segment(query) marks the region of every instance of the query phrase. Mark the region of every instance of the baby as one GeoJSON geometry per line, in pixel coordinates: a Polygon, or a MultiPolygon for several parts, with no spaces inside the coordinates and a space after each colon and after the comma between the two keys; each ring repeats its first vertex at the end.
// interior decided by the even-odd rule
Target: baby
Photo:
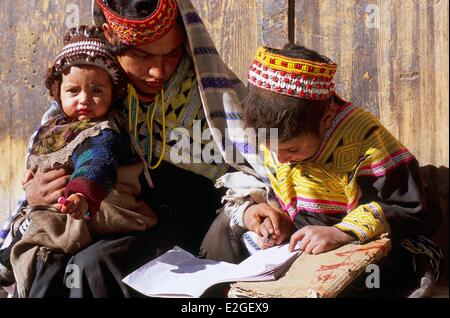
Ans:
{"type": "MultiPolygon", "coordinates": [[[[138,199],[141,189],[138,176],[143,172],[151,183],[143,159],[131,145],[131,140],[116,113],[115,106],[125,92],[126,83],[121,69],[101,31],[94,27],[82,26],[69,30],[64,39],[64,46],[46,75],[46,85],[51,95],[61,107],[61,113],[48,121],[38,129],[27,162],[27,168],[33,171],[40,169],[44,171],[62,167],[72,173],[65,188],[65,192],[53,206],[32,206],[25,208],[12,224],[13,239],[9,247],[1,251],[0,260],[7,269],[14,269],[16,280],[23,272],[20,257],[31,250],[23,244],[45,247],[45,251],[72,253],[89,244],[93,237],[101,234],[144,230],[156,224],[156,216],[146,203],[138,199]],[[35,226],[31,229],[29,225],[34,222],[35,226]]],[[[12,283],[11,279],[2,279],[2,286],[12,283]]],[[[0,275],[4,278],[11,273],[0,275]]],[[[27,277],[19,277],[23,281],[27,277]]]]}

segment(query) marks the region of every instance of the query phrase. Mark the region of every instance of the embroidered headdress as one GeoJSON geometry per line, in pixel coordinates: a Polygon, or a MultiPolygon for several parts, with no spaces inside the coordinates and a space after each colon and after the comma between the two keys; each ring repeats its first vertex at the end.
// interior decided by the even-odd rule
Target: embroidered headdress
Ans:
{"type": "Polygon", "coordinates": [[[248,80],[251,84],[266,90],[294,97],[312,100],[322,100],[330,98],[333,94],[334,90],[334,84],[332,80],[338,66],[334,62],[327,63],[323,63],[297,58],[289,57],[271,52],[266,47],[259,47],[251,67],[248,74],[248,80]]]}
{"type": "Polygon", "coordinates": [[[64,37],[64,46],[57,56],[52,67],[48,71],[46,78],[46,86],[54,97],[59,96],[52,85],[57,81],[61,81],[61,77],[64,71],[75,65],[87,65],[99,67],[107,72],[111,77],[113,84],[113,91],[116,95],[125,89],[123,72],[118,61],[111,51],[111,47],[109,43],[104,37],[102,31],[98,28],[91,26],[79,26],[79,27],[68,30],[64,37]]]}
{"type": "MultiPolygon", "coordinates": [[[[139,19],[133,19],[124,17],[112,9],[108,5],[106,0],[95,0],[97,5],[100,7],[108,23],[119,39],[121,43],[130,46],[137,46],[156,41],[169,32],[175,24],[178,14],[178,6],[176,0],[151,0],[153,1],[157,1],[156,8],[149,16],[139,19]]],[[[151,1],[147,2],[149,6],[151,1]]]]}

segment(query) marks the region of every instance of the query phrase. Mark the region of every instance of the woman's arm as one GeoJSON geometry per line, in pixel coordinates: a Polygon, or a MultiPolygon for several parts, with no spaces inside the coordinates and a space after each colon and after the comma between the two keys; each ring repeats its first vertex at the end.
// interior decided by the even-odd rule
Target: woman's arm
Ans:
{"type": "MultiPolygon", "coordinates": [[[[46,172],[39,171],[33,172],[31,170],[27,170],[25,174],[25,178],[23,181],[23,187],[25,191],[25,196],[26,200],[29,205],[54,204],[64,191],[64,188],[68,181],[70,176],[64,169],[57,169],[46,172]]],[[[50,106],[41,119],[41,125],[61,113],[61,109],[56,101],[52,101],[50,106]]],[[[35,140],[37,130],[30,138],[28,150],[26,157],[27,160],[31,148],[35,140]]]]}

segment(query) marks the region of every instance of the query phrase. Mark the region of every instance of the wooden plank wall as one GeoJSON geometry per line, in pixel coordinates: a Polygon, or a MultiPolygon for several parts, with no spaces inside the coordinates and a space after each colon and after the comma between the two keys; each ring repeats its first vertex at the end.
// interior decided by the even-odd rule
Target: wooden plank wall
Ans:
{"type": "Polygon", "coordinates": [[[422,165],[428,164],[448,167],[449,161],[449,86],[448,70],[449,66],[448,47],[448,2],[428,0],[407,0],[403,1],[381,0],[362,1],[358,0],[295,0],[295,42],[317,50],[335,60],[339,66],[336,76],[337,91],[344,97],[378,115],[381,120],[417,157],[422,165]]]}
{"type": "MultiPolygon", "coordinates": [[[[396,1],[392,0],[260,0],[192,0],[209,31],[223,59],[243,81],[257,46],[261,44],[281,48],[289,39],[317,50],[335,60],[340,66],[336,77],[337,88],[343,96],[374,112],[388,128],[414,152],[422,163],[448,167],[449,146],[448,141],[448,5],[446,1],[423,0],[396,1]],[[379,13],[379,20],[373,20],[377,9],[379,13]]],[[[61,37],[71,17],[71,3],[79,7],[81,23],[91,23],[89,0],[30,0],[17,2],[5,1],[0,2],[0,23],[5,26],[5,32],[0,33],[0,81],[0,163],[0,222],[6,217],[14,206],[20,194],[20,183],[23,172],[23,156],[29,136],[37,126],[40,118],[49,101],[43,83],[44,72],[61,43],[61,37]]]]}
{"type": "Polygon", "coordinates": [[[206,26],[217,48],[223,59],[230,67],[242,80],[246,82],[246,74],[251,63],[256,50],[259,45],[283,45],[288,42],[288,18],[289,0],[191,0],[193,4],[197,9],[199,14],[206,26]]]}
{"type": "Polygon", "coordinates": [[[212,0],[208,1],[200,0],[191,0],[210,33],[212,39],[224,60],[237,75],[241,78],[245,78],[245,70],[249,65],[252,56],[258,45],[257,23],[259,25],[258,6],[258,0],[245,0],[245,6],[242,0],[212,0]]]}
{"type": "Polygon", "coordinates": [[[318,51],[334,59],[338,64],[338,72],[336,76],[337,91],[344,97],[376,114],[392,133],[402,141],[417,157],[422,165],[449,166],[449,142],[448,37],[448,4],[444,1],[422,0],[408,0],[404,1],[384,0],[363,1],[359,0],[245,0],[245,7],[242,0],[192,0],[225,61],[243,81],[257,44],[281,48],[292,36],[294,41],[318,51]],[[294,15],[294,21],[289,22],[289,13],[294,15]]]}
{"type": "Polygon", "coordinates": [[[0,34],[0,128],[0,223],[14,207],[21,194],[21,182],[24,170],[24,155],[26,151],[29,137],[37,127],[44,111],[48,108],[49,104],[48,94],[44,84],[45,70],[51,63],[62,43],[62,38],[67,26],[74,21],[74,4],[80,11],[80,23],[91,23],[89,2],[85,0],[38,0],[16,1],[9,0],[0,2],[0,22],[4,29],[0,34]]]}

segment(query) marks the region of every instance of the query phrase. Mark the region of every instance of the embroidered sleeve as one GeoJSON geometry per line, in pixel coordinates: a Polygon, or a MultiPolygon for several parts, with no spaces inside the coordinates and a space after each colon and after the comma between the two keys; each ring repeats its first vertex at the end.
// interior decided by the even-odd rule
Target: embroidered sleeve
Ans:
{"type": "Polygon", "coordinates": [[[362,243],[385,233],[389,233],[392,239],[400,239],[430,233],[437,220],[432,218],[425,199],[418,163],[414,156],[381,125],[370,132],[366,138],[361,162],[353,176],[355,180],[349,182],[355,182],[358,193],[358,206],[352,209],[342,221],[335,226],[341,229],[353,233],[362,243]]]}
{"type": "Polygon", "coordinates": [[[365,242],[381,235],[381,234],[390,232],[389,225],[381,207],[377,202],[372,202],[367,204],[361,205],[347,214],[341,222],[334,226],[345,232],[348,232],[352,234],[361,242],[365,242]]]}
{"type": "Polygon", "coordinates": [[[112,189],[116,181],[119,162],[120,140],[120,135],[109,129],[105,129],[97,136],[87,139],[76,148],[72,157],[74,164],[74,171],[66,188],[66,197],[72,193],[81,193],[86,197],[89,204],[89,210],[91,214],[95,214],[99,208],[101,202],[109,193],[112,189]]]}

